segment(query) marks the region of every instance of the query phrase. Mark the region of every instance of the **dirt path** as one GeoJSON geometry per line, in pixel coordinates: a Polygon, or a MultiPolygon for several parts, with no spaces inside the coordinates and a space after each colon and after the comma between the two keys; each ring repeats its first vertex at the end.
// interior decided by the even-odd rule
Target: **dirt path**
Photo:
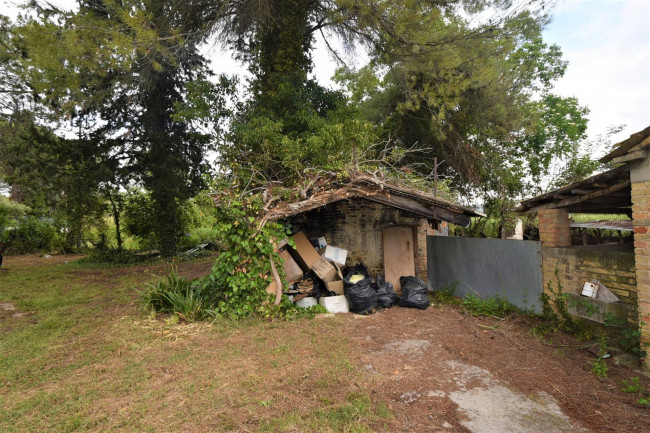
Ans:
{"type": "Polygon", "coordinates": [[[451,306],[437,306],[424,311],[394,308],[367,318],[347,318],[348,336],[362,350],[358,362],[364,368],[372,386],[371,393],[389,403],[396,414],[391,431],[416,432],[529,433],[548,432],[650,432],[650,410],[636,403],[637,396],[621,392],[621,380],[639,376],[647,388],[650,382],[637,371],[609,363],[609,378],[601,379],[590,372],[593,355],[582,349],[565,348],[561,345],[576,344],[569,336],[553,345],[546,344],[530,333],[529,318],[512,316],[505,320],[470,317],[451,306]]]}

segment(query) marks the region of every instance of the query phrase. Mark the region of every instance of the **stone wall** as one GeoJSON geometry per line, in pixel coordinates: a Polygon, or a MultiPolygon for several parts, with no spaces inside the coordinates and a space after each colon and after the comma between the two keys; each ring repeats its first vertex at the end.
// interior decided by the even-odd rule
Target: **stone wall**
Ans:
{"type": "MultiPolygon", "coordinates": [[[[596,279],[602,283],[628,306],[627,311],[634,312],[637,308],[637,285],[635,269],[635,258],[632,249],[623,245],[604,245],[598,246],[554,247],[543,246],[542,250],[543,262],[543,281],[545,293],[549,293],[548,288],[549,282],[554,290],[557,290],[556,268],[564,293],[581,293],[584,282],[596,279]]],[[[636,317],[630,316],[630,320],[636,321],[636,317]]]]}
{"type": "Polygon", "coordinates": [[[372,201],[359,198],[344,200],[292,217],[289,221],[292,225],[292,232],[303,231],[309,239],[325,236],[328,244],[348,250],[347,265],[355,264],[360,261],[364,262],[373,276],[377,273],[384,275],[383,266],[383,243],[382,228],[392,226],[408,226],[413,228],[415,245],[417,276],[427,283],[426,237],[429,226],[428,220],[416,214],[380,204],[372,201]]]}

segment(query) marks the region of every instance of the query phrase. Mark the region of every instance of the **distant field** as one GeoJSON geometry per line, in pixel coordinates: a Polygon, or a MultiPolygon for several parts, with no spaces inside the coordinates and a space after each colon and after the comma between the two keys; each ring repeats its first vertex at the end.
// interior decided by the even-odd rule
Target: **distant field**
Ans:
{"type": "Polygon", "coordinates": [[[629,216],[622,214],[580,214],[576,213],[574,214],[570,214],[570,218],[571,218],[576,222],[584,222],[606,220],[618,221],[623,220],[630,220],[629,216]]]}

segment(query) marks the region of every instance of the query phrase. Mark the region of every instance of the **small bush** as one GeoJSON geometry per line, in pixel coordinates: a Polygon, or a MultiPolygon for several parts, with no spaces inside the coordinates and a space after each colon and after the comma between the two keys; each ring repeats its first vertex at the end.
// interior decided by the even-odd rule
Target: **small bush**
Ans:
{"type": "Polygon", "coordinates": [[[0,239],[5,243],[6,254],[31,254],[45,252],[49,252],[62,249],[65,241],[57,228],[51,224],[34,217],[30,217],[19,221],[16,227],[3,232],[0,239]]]}
{"type": "Polygon", "coordinates": [[[177,270],[175,266],[171,266],[170,270],[166,277],[155,284],[148,284],[144,291],[140,292],[140,296],[145,308],[157,312],[168,313],[177,315],[181,319],[190,322],[201,320],[212,317],[214,317],[213,304],[203,292],[202,285],[196,280],[189,280],[184,277],[178,275],[177,270]]]}

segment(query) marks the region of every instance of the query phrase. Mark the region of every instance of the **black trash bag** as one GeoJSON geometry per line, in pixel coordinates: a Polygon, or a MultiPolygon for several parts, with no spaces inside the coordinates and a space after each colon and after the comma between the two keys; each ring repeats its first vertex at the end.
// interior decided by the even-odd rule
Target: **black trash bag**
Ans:
{"type": "Polygon", "coordinates": [[[413,276],[400,276],[400,281],[402,292],[402,297],[400,300],[398,305],[403,307],[425,309],[429,306],[428,289],[424,282],[413,276]]]}
{"type": "Polygon", "coordinates": [[[393,288],[392,283],[386,281],[381,275],[377,274],[376,277],[376,285],[377,297],[378,305],[384,308],[389,308],[398,303],[400,299],[396,294],[393,288]]]}
{"type": "Polygon", "coordinates": [[[343,269],[343,274],[344,280],[349,279],[352,275],[359,274],[363,275],[365,277],[370,277],[370,275],[366,266],[361,262],[354,266],[349,266],[343,269]]]}
{"type": "Polygon", "coordinates": [[[377,301],[377,294],[373,286],[375,286],[365,266],[361,263],[353,267],[349,267],[345,269],[343,283],[344,281],[344,292],[348,300],[350,311],[359,314],[373,314],[378,306],[377,301]],[[352,283],[349,279],[354,275],[360,275],[365,276],[362,280],[352,283]]]}

